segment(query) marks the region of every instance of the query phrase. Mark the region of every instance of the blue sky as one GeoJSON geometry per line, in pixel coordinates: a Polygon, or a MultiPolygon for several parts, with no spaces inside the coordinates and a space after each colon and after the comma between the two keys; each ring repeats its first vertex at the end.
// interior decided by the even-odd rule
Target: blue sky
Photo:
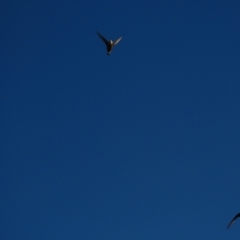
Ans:
{"type": "Polygon", "coordinates": [[[240,152],[239,148],[240,142],[240,46],[240,1],[166,1],[125,1],[70,1],[20,1],[10,0],[0,2],[0,25],[1,29],[0,50],[1,141],[0,162],[0,180],[1,239],[40,239],[128,240],[187,239],[236,239],[240,233],[240,222],[236,222],[230,229],[226,230],[227,225],[233,216],[240,211],[240,152]],[[108,57],[104,45],[97,35],[96,30],[109,39],[116,39],[124,34],[123,38],[108,57]]]}

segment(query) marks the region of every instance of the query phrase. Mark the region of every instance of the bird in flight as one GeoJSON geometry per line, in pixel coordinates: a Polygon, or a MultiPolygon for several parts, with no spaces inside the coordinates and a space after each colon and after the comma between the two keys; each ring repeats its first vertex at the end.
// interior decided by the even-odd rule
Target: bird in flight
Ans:
{"type": "Polygon", "coordinates": [[[240,217],[240,213],[239,212],[236,216],[235,215],[233,219],[232,219],[227,227],[227,229],[231,226],[238,217],[240,217]]]}
{"type": "Polygon", "coordinates": [[[101,34],[97,32],[97,33],[99,37],[105,44],[107,48],[107,55],[111,55],[110,54],[114,46],[118,43],[119,43],[122,38],[123,37],[121,37],[114,41],[110,40],[109,41],[104,38],[101,34]]]}

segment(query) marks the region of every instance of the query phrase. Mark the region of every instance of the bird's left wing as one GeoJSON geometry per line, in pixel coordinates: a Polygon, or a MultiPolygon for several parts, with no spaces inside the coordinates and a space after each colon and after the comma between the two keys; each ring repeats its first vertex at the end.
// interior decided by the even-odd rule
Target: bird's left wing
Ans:
{"type": "Polygon", "coordinates": [[[239,213],[235,216],[234,217],[230,222],[227,228],[228,229],[239,216],[240,218],[240,213],[239,213]]]}
{"type": "Polygon", "coordinates": [[[101,40],[107,45],[108,45],[108,41],[99,33],[97,32],[98,35],[101,40]]]}

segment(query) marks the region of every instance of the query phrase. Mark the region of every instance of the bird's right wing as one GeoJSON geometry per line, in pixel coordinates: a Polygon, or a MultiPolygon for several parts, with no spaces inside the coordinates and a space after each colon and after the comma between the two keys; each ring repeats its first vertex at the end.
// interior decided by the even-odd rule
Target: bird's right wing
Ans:
{"type": "Polygon", "coordinates": [[[108,45],[108,41],[99,33],[97,32],[98,35],[101,40],[107,45],[108,45]]]}
{"type": "Polygon", "coordinates": [[[114,41],[114,45],[115,45],[121,41],[122,37],[118,38],[118,39],[114,41]]]}

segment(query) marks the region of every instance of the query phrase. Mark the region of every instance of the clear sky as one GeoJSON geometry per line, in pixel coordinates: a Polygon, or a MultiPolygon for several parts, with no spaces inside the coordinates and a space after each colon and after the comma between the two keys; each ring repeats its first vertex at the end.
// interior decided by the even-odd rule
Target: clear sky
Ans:
{"type": "Polygon", "coordinates": [[[0,4],[0,97],[1,124],[0,139],[1,146],[0,157],[0,239],[7,240],[80,240],[170,240],[237,239],[240,235],[240,219],[227,231],[227,224],[240,209],[240,0],[167,1],[145,0],[84,1],[36,0],[27,1],[3,0],[0,4]],[[108,57],[104,43],[98,38],[96,30],[108,39],[116,39],[124,34],[123,38],[108,57]]]}

